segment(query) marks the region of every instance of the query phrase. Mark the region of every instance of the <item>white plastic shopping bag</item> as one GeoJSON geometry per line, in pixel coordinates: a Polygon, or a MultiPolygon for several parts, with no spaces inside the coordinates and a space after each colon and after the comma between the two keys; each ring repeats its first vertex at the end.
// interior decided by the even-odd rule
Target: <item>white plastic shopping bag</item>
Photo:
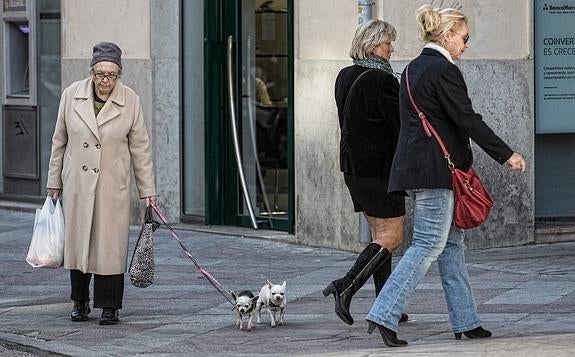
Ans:
{"type": "Polygon", "coordinates": [[[64,255],[64,240],[65,228],[63,212],[59,198],[55,204],[50,196],[48,196],[42,208],[36,210],[35,220],[33,233],[29,249],[26,260],[31,266],[43,268],[57,268],[63,265],[64,255]]]}

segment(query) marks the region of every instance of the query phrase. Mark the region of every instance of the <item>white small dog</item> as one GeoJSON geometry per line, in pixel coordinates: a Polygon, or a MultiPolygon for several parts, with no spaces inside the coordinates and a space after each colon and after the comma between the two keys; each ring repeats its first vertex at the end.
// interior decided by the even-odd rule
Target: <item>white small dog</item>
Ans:
{"type": "Polygon", "coordinates": [[[287,301],[286,296],[286,282],[284,281],[282,285],[274,285],[268,280],[260,291],[259,297],[257,300],[256,308],[257,314],[257,323],[261,323],[261,307],[266,304],[271,322],[271,327],[276,327],[276,313],[280,311],[279,320],[279,324],[283,326],[286,305],[287,301]]]}
{"type": "Polygon", "coordinates": [[[247,291],[242,291],[236,295],[232,290],[231,294],[235,302],[235,309],[237,313],[237,318],[236,325],[241,331],[243,328],[243,317],[248,316],[247,330],[250,330],[254,327],[252,322],[255,311],[255,303],[259,296],[254,296],[251,292],[246,290],[247,291]]]}

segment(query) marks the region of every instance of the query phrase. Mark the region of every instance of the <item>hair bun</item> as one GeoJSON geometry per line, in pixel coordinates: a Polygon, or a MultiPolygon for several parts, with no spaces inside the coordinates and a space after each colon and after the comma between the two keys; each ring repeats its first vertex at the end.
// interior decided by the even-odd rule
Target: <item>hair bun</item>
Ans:
{"type": "Polygon", "coordinates": [[[438,9],[434,9],[431,4],[427,4],[422,6],[418,9],[416,14],[416,18],[418,25],[424,33],[432,33],[436,32],[439,28],[441,22],[441,18],[438,9]]]}
{"type": "Polygon", "coordinates": [[[460,10],[461,6],[457,2],[453,4],[451,8],[434,8],[432,3],[424,5],[418,8],[416,14],[416,19],[418,30],[418,35],[421,40],[425,42],[434,42],[439,43],[441,40],[443,35],[452,29],[457,24],[462,22],[467,23],[467,18],[460,10]]]}

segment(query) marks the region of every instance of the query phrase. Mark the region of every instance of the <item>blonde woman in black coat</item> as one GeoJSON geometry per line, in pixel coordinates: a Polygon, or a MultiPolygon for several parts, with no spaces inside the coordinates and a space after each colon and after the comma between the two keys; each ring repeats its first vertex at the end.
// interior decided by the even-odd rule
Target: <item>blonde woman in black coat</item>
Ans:
{"type": "MultiPolygon", "coordinates": [[[[373,275],[376,293],[380,292],[391,271],[391,259],[392,251],[401,244],[403,237],[403,226],[405,210],[403,194],[387,193],[389,173],[399,132],[398,92],[400,85],[388,61],[394,51],[392,43],[396,37],[396,29],[388,23],[380,20],[371,20],[359,26],[356,31],[350,53],[354,65],[342,69],[337,77],[335,85],[335,95],[341,132],[340,151],[340,166],[356,212],[363,212],[370,226],[372,242],[360,254],[355,263],[345,276],[330,283],[323,291],[325,297],[333,293],[335,300],[335,313],[347,324],[354,324],[349,310],[352,297],[365,283],[373,275]]],[[[407,320],[407,315],[403,315],[403,321],[407,320]]]]}
{"type": "Polygon", "coordinates": [[[436,140],[427,136],[417,113],[412,107],[407,89],[407,76],[414,101],[425,114],[444,142],[456,167],[467,171],[473,161],[470,138],[495,160],[501,164],[507,163],[513,170],[525,171],[525,160],[516,153],[487,126],[480,115],[474,112],[464,79],[454,61],[460,58],[468,46],[469,35],[468,18],[458,9],[450,8],[440,9],[425,5],[418,9],[417,16],[420,37],[426,44],[421,54],[409,64],[402,76],[399,104],[400,108],[401,130],[389,182],[389,191],[409,191],[414,201],[414,225],[412,243],[394,270],[372,307],[367,317],[370,332],[377,327],[385,344],[393,347],[406,346],[407,342],[397,338],[398,322],[411,296],[433,261],[437,260],[451,324],[456,340],[464,336],[472,339],[491,337],[491,332],[483,328],[475,304],[465,263],[463,233],[452,224],[454,201],[451,183],[451,174],[446,161],[436,140]]]}

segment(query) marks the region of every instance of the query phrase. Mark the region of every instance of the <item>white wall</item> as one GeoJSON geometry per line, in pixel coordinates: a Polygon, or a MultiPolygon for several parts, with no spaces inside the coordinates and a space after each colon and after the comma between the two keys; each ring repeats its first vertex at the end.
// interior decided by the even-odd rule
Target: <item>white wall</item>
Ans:
{"type": "Polygon", "coordinates": [[[348,0],[316,0],[312,1],[300,0],[296,1],[295,12],[295,23],[297,36],[294,41],[296,58],[304,60],[307,59],[324,60],[337,59],[347,59],[350,46],[357,23],[357,2],[348,0]]]}
{"type": "Polygon", "coordinates": [[[98,42],[107,41],[116,43],[123,50],[123,58],[130,59],[146,59],[150,57],[150,0],[145,0],[62,0],[62,45],[63,57],[91,57],[92,46],[98,42]]]}
{"type": "MultiPolygon", "coordinates": [[[[524,59],[531,57],[532,7],[530,0],[485,0],[479,1],[461,0],[462,9],[469,19],[470,33],[470,48],[466,51],[465,59],[524,59]]],[[[349,0],[316,0],[312,1],[298,0],[296,4],[296,35],[295,45],[297,59],[335,59],[339,60],[348,59],[349,48],[357,25],[357,1],[349,0]]],[[[398,1],[376,0],[373,14],[378,18],[389,22],[396,27],[398,35],[395,44],[394,60],[409,60],[418,55],[423,45],[417,37],[415,15],[417,8],[426,2],[410,0],[398,1]]]]}
{"type": "MultiPolygon", "coordinates": [[[[470,48],[465,52],[464,59],[468,60],[477,59],[523,59],[531,57],[531,35],[532,27],[531,17],[532,9],[530,0],[480,0],[460,0],[459,3],[463,6],[461,10],[465,13],[469,20],[470,34],[470,48]]],[[[396,27],[398,35],[395,45],[396,51],[393,57],[398,60],[409,60],[418,55],[423,44],[417,39],[417,28],[415,18],[416,9],[427,2],[410,0],[406,1],[393,1],[377,0],[377,11],[379,18],[389,22],[396,27]]],[[[451,1],[445,1],[444,4],[451,4],[451,1]]]]}

